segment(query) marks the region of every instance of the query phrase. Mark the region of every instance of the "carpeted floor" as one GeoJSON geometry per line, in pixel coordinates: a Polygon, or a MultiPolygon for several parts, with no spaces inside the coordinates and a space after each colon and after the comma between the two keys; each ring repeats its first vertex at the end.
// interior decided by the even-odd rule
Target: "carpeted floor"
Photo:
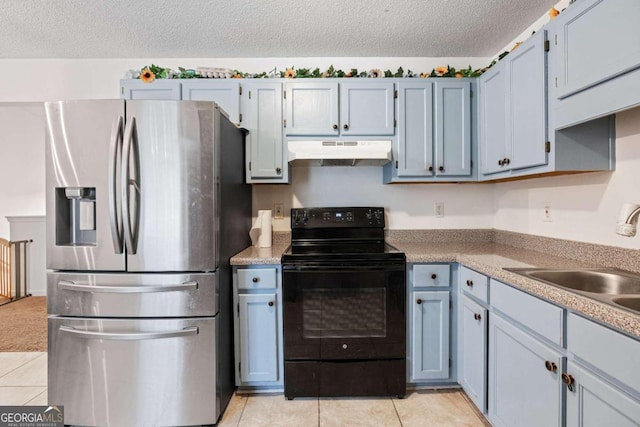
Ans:
{"type": "Polygon", "coordinates": [[[47,320],[46,297],[32,297],[24,298],[14,302],[0,306],[0,351],[23,352],[35,351],[38,352],[47,352],[47,320]]]}

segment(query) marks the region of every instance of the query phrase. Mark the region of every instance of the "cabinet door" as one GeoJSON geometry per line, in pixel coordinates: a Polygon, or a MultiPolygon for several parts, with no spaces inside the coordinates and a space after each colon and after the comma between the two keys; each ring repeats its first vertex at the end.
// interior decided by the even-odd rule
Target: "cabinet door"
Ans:
{"type": "Polygon", "coordinates": [[[436,162],[435,173],[439,176],[467,176],[471,174],[471,121],[470,82],[443,82],[437,81],[434,86],[435,92],[435,144],[436,162]]]}
{"type": "Polygon", "coordinates": [[[238,294],[239,308],[239,321],[240,327],[239,331],[241,360],[240,361],[240,380],[244,382],[265,381],[276,381],[278,377],[278,343],[276,297],[275,293],[268,294],[238,294]]]}
{"type": "Polygon", "coordinates": [[[249,145],[250,161],[249,166],[251,178],[283,178],[283,132],[282,109],[282,85],[278,83],[259,83],[248,86],[249,120],[249,133],[247,137],[249,145]]]}
{"type": "Polygon", "coordinates": [[[431,82],[418,81],[409,83],[399,83],[398,87],[399,95],[399,104],[398,116],[399,120],[398,135],[398,176],[432,176],[434,167],[433,156],[433,137],[432,86],[431,82]]]}
{"type": "Polygon", "coordinates": [[[601,380],[572,361],[568,361],[567,373],[574,378],[573,391],[566,390],[566,427],[606,426],[627,427],[640,426],[640,402],[601,380]]]}
{"type": "Polygon", "coordinates": [[[516,169],[543,165],[547,164],[546,140],[547,142],[546,63],[547,55],[544,48],[544,43],[546,39],[546,31],[542,30],[537,33],[529,40],[506,57],[507,65],[508,95],[509,93],[507,117],[509,133],[507,139],[511,153],[506,155],[509,169],[516,169]]]}
{"type": "Polygon", "coordinates": [[[412,299],[411,304],[413,312],[412,318],[413,322],[412,327],[413,332],[411,343],[412,348],[411,361],[411,381],[438,379],[445,379],[449,377],[449,347],[450,337],[449,307],[450,293],[446,291],[438,291],[436,292],[412,292],[412,299]]]}
{"type": "Polygon", "coordinates": [[[133,79],[129,80],[121,80],[121,98],[131,100],[181,100],[181,83],[175,80],[157,80],[151,83],[146,83],[138,79],[133,79]]]}
{"type": "Polygon", "coordinates": [[[557,72],[557,96],[561,99],[610,79],[640,66],[640,27],[637,22],[640,15],[640,3],[636,0],[619,0],[613,1],[595,0],[585,1],[574,3],[565,13],[559,16],[557,37],[559,68],[557,72]]]}
{"type": "Polygon", "coordinates": [[[212,101],[216,103],[228,114],[231,121],[237,124],[241,124],[240,107],[240,82],[236,80],[221,79],[217,80],[211,79],[193,79],[182,82],[182,100],[189,100],[212,101]]]}
{"type": "Polygon", "coordinates": [[[300,136],[319,135],[334,136],[339,134],[338,93],[338,83],[318,83],[294,82],[284,84],[285,109],[286,113],[285,132],[286,136],[300,136]]]}
{"type": "Polygon", "coordinates": [[[561,426],[562,390],[561,376],[562,362],[561,354],[543,344],[520,329],[510,324],[499,316],[492,313],[489,323],[489,418],[494,426],[514,427],[519,426],[561,426]],[[545,366],[546,362],[555,363],[556,370],[548,371],[545,366]]]}
{"type": "Polygon", "coordinates": [[[479,80],[479,93],[480,97],[479,116],[480,120],[479,135],[479,148],[481,159],[481,171],[484,175],[504,171],[502,161],[506,156],[505,150],[506,144],[506,82],[504,66],[505,62],[500,62],[481,76],[479,80]]]}
{"type": "Polygon", "coordinates": [[[394,82],[355,82],[353,83],[342,83],[340,93],[340,122],[342,135],[394,135],[395,131],[394,96],[394,82]]]}
{"type": "Polygon", "coordinates": [[[487,310],[465,296],[461,296],[460,315],[461,338],[462,348],[458,351],[462,351],[461,364],[461,384],[464,390],[469,397],[482,412],[486,412],[487,358],[487,310]]]}

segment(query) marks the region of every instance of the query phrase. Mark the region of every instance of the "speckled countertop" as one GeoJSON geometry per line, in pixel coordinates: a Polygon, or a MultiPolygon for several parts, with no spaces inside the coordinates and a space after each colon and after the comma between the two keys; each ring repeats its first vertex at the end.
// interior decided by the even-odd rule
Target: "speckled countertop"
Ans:
{"type": "MultiPolygon", "coordinates": [[[[621,267],[619,262],[612,264],[608,262],[612,252],[621,249],[600,245],[587,245],[580,243],[507,232],[495,231],[495,235],[489,235],[486,230],[459,230],[454,232],[449,230],[449,237],[465,235],[465,238],[453,238],[443,242],[442,234],[433,231],[422,233],[393,233],[387,236],[387,241],[406,254],[407,262],[456,262],[527,292],[602,322],[640,339],[640,315],[592,299],[503,269],[506,268],[527,267],[546,268],[581,268],[614,266],[638,272],[636,262],[640,263],[639,251],[630,250],[622,254],[626,264],[621,267]],[[539,244],[541,239],[547,239],[547,251],[543,252],[523,248],[539,244]],[[559,255],[558,251],[562,255],[579,253],[578,260],[559,255]]],[[[231,265],[266,264],[280,264],[280,258],[289,245],[289,233],[282,233],[274,236],[272,248],[248,248],[231,258],[231,265]]]]}

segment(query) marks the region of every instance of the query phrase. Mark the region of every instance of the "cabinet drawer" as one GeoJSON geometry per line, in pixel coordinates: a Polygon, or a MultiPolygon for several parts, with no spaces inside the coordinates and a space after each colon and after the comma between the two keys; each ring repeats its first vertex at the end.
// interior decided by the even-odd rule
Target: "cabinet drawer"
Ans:
{"type": "Polygon", "coordinates": [[[461,267],[460,272],[460,288],[466,293],[475,297],[481,301],[486,303],[488,300],[488,283],[489,279],[487,276],[465,267],[461,267]]]}
{"type": "Polygon", "coordinates": [[[563,342],[563,309],[497,281],[491,279],[491,306],[499,310],[505,314],[558,346],[562,346],[563,342]]]}
{"type": "Polygon", "coordinates": [[[276,268],[262,268],[258,269],[237,269],[238,281],[238,289],[273,289],[277,288],[276,272],[276,268]]]}
{"type": "Polygon", "coordinates": [[[574,314],[569,313],[567,323],[567,349],[578,358],[590,364],[635,390],[640,390],[640,369],[638,369],[638,361],[640,361],[640,341],[638,341],[574,314]]]}
{"type": "Polygon", "coordinates": [[[420,264],[418,265],[414,265],[413,270],[413,287],[450,287],[450,264],[420,264]]]}

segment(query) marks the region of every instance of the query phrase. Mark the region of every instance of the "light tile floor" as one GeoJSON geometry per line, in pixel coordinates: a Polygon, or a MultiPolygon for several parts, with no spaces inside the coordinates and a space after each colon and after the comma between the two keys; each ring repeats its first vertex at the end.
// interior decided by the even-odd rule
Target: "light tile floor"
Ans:
{"type": "MultiPolygon", "coordinates": [[[[421,427],[428,426],[447,427],[481,427],[490,425],[478,412],[461,391],[455,390],[445,390],[433,391],[421,390],[408,392],[406,399],[388,398],[299,398],[289,401],[281,394],[234,395],[218,426],[223,427],[240,427],[281,426],[304,427],[310,426],[325,427],[338,427],[342,426],[357,427],[375,426],[380,427],[421,427]]],[[[9,405],[47,405],[47,353],[38,353],[0,352],[0,406],[9,405]]]]}

